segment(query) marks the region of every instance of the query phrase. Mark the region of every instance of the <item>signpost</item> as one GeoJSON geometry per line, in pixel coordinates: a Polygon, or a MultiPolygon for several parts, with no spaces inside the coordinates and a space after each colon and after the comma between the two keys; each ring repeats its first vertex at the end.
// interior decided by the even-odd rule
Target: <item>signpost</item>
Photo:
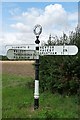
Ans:
{"type": "Polygon", "coordinates": [[[23,59],[26,60],[30,59],[35,60],[35,83],[34,98],[34,109],[38,109],[39,107],[39,56],[50,55],[76,55],[78,53],[78,49],[77,46],[73,45],[61,45],[57,46],[59,45],[49,46],[39,46],[40,41],[39,40],[39,35],[41,34],[42,30],[42,29],[41,25],[37,25],[34,27],[34,31],[33,29],[35,36],[36,34],[36,39],[35,43],[37,44],[31,44],[27,45],[29,44],[24,45],[20,45],[14,46],[16,45],[12,46],[7,46],[7,55],[8,59],[21,60],[23,59]]]}
{"type": "Polygon", "coordinates": [[[74,45],[64,45],[66,46],[62,45],[56,46],[58,45],[54,46],[40,46],[39,53],[39,55],[76,55],[78,51],[78,48],[74,45]]]}
{"type": "Polygon", "coordinates": [[[25,44],[19,45],[21,44],[17,45],[19,44],[15,45],[6,45],[6,50],[9,51],[7,50],[11,49],[24,50],[35,50],[35,44],[27,44],[23,45],[25,44]]]}
{"type": "Polygon", "coordinates": [[[41,25],[37,25],[34,27],[34,33],[36,35],[36,40],[35,43],[36,43],[36,49],[35,49],[36,50],[37,56],[36,60],[35,60],[35,91],[34,91],[34,109],[38,109],[39,108],[39,43],[41,42],[39,41],[39,36],[41,34],[42,31],[42,28],[41,25]],[[39,30],[37,31],[37,29],[39,30]],[[39,28],[39,29],[38,28],[39,28]]]}
{"type": "Polygon", "coordinates": [[[10,49],[7,51],[7,55],[8,59],[12,59],[17,60],[15,59],[19,60],[19,59],[23,60],[24,58],[24,60],[31,59],[31,60],[36,59],[37,53],[36,55],[36,51],[32,50],[22,50],[14,49],[10,49]]]}
{"type": "MultiPolygon", "coordinates": [[[[40,56],[49,55],[76,55],[78,51],[78,48],[74,45],[69,45],[61,46],[63,45],[57,46],[58,45],[54,46],[39,46],[39,54],[40,56]]],[[[37,53],[35,49],[35,46],[32,47],[34,48],[29,49],[23,48],[25,49],[18,48],[20,49],[10,49],[7,51],[7,55],[8,59],[16,59],[14,60],[19,59],[27,59],[25,60],[30,59],[36,59],[37,57],[37,53]]],[[[29,44],[28,46],[30,46],[29,44]]]]}

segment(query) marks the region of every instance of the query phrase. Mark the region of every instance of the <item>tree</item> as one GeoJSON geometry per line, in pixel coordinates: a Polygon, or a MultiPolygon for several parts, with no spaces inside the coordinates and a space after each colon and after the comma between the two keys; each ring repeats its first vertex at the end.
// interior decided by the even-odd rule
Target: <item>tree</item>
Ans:
{"type": "MultiPolygon", "coordinates": [[[[55,92],[56,91],[60,93],[60,94],[65,93],[69,94],[73,94],[77,93],[77,90],[78,92],[80,85],[79,87],[80,81],[80,32],[79,32],[80,30],[78,26],[76,30],[75,28],[75,32],[72,31],[69,36],[68,38],[66,34],[64,34],[59,38],[55,36],[55,40],[54,43],[59,44],[57,45],[66,44],[71,44],[71,45],[75,44],[78,48],[79,50],[77,55],[73,56],[44,56],[40,57],[40,63],[41,61],[40,68],[40,87],[42,91],[49,90],[52,92],[55,92]]],[[[51,39],[51,35],[50,34],[50,39],[48,40],[47,45],[53,45],[53,42],[51,39]]]]}

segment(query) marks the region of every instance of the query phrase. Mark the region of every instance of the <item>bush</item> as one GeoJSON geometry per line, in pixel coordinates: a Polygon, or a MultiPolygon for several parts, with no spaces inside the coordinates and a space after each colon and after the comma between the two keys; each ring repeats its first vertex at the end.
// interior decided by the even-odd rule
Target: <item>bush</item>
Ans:
{"type": "MultiPolygon", "coordinates": [[[[52,93],[57,92],[59,92],[61,94],[65,93],[69,95],[72,94],[76,94],[78,90],[79,92],[80,76],[80,43],[79,45],[80,41],[80,33],[76,33],[76,32],[71,36],[69,36],[70,41],[69,45],[70,43],[71,45],[75,43],[75,46],[76,44],[79,50],[77,55],[73,56],[40,56],[40,88],[41,92],[45,92],[43,91],[48,90],[52,92],[52,93]]],[[[68,41],[68,37],[67,40],[65,41],[68,41]]]]}

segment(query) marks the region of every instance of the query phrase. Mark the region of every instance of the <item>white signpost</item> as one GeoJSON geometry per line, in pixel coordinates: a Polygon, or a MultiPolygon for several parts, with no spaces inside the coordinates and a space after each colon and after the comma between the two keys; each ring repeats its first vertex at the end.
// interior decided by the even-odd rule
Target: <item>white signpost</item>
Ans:
{"type": "Polygon", "coordinates": [[[7,46],[7,55],[8,59],[21,60],[21,59],[25,60],[29,60],[30,59],[35,60],[35,85],[34,100],[34,109],[38,109],[39,105],[39,56],[50,55],[76,55],[78,53],[78,49],[77,46],[73,45],[61,45],[57,46],[59,45],[49,46],[39,46],[40,41],[39,40],[39,35],[41,34],[42,30],[42,29],[41,25],[37,25],[34,27],[34,31],[33,29],[35,36],[36,34],[36,42],[35,40],[36,45],[34,44],[19,45],[7,46]]]}
{"type": "MultiPolygon", "coordinates": [[[[67,45],[63,46],[40,46],[39,49],[39,54],[40,56],[49,55],[76,55],[78,51],[78,48],[74,45],[67,45]]],[[[12,48],[14,49],[10,49],[7,51],[7,55],[8,59],[16,59],[14,60],[19,59],[33,59],[31,60],[36,59],[37,55],[35,48],[35,46],[33,46],[33,49],[31,48],[32,49],[28,48],[29,49],[25,48],[24,49],[18,48],[19,49],[15,48],[17,49],[12,48]]],[[[29,44],[28,46],[30,46],[29,44]]]]}
{"type": "Polygon", "coordinates": [[[10,49],[7,51],[7,55],[8,59],[12,59],[17,60],[22,59],[26,60],[27,59],[32,59],[30,60],[36,59],[36,51],[34,50],[22,50],[18,49],[20,50],[16,49],[10,49]]]}
{"type": "Polygon", "coordinates": [[[78,48],[74,45],[64,45],[66,46],[62,45],[56,46],[58,45],[54,46],[41,46],[39,49],[39,55],[76,55],[78,51],[78,48]]]}
{"type": "Polygon", "coordinates": [[[26,45],[22,44],[23,45],[18,44],[16,45],[6,45],[6,50],[7,52],[10,48],[11,49],[24,50],[35,50],[35,44],[24,44],[26,45]]]}

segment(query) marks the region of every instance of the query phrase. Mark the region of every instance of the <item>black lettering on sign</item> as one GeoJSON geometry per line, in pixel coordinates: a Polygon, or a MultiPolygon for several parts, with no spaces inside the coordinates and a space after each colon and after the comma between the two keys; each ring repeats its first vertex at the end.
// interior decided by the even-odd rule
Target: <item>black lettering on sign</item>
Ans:
{"type": "Polygon", "coordinates": [[[39,47],[36,47],[36,50],[39,50],[39,47]]]}
{"type": "Polygon", "coordinates": [[[32,56],[32,54],[27,53],[26,56],[32,56]]]}
{"type": "Polygon", "coordinates": [[[54,53],[57,54],[57,52],[54,53]]]}
{"type": "Polygon", "coordinates": [[[63,52],[67,52],[67,49],[63,49],[63,52]]]}

